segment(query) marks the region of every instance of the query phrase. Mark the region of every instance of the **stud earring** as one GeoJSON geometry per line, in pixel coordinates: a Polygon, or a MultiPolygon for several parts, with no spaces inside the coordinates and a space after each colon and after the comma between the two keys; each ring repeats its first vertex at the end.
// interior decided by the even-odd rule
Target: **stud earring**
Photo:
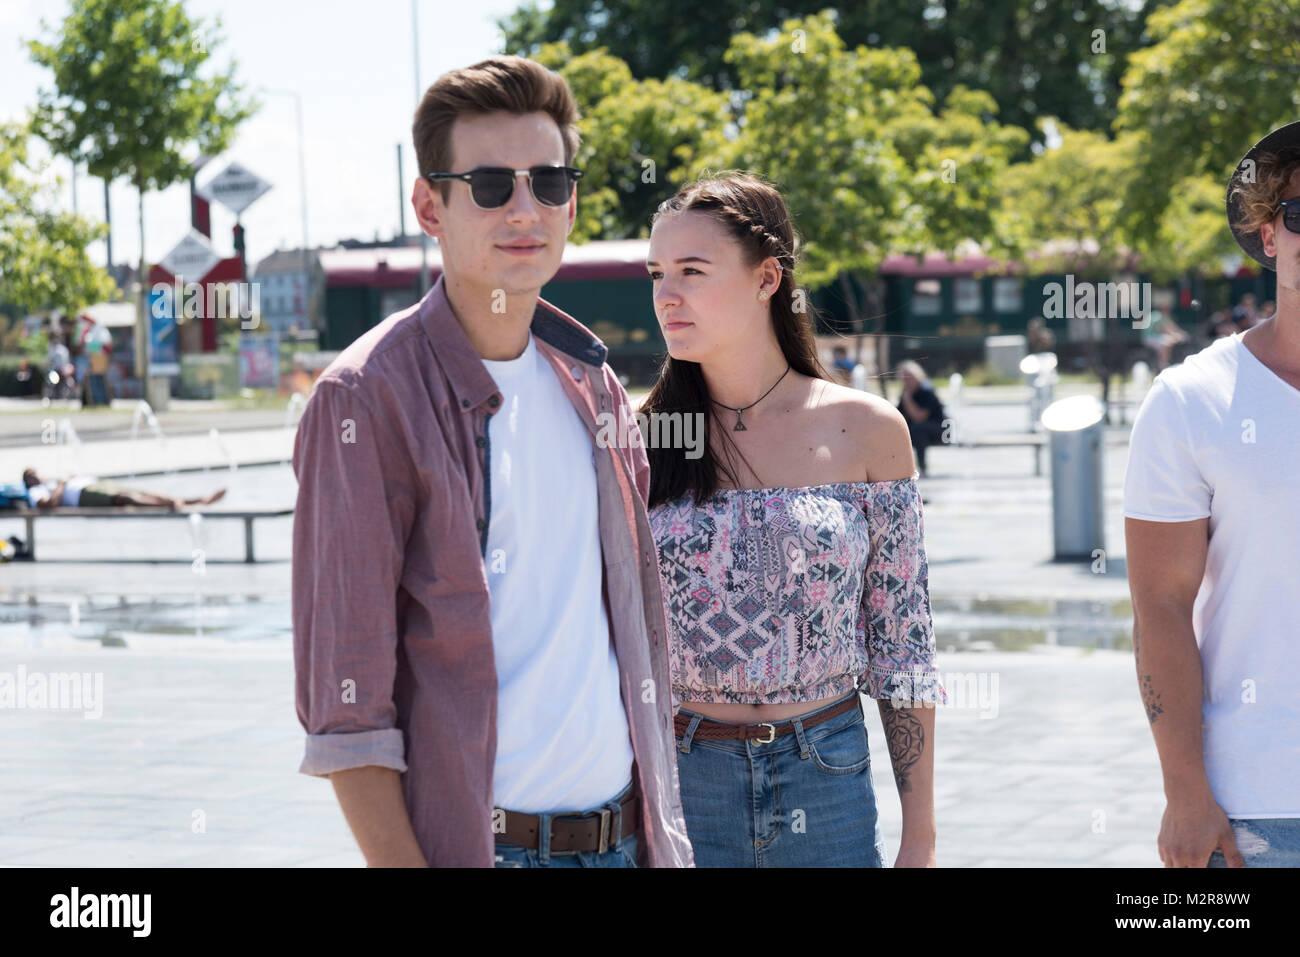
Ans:
{"type": "Polygon", "coordinates": [[[761,301],[766,299],[768,295],[768,291],[761,291],[758,296],[759,300],[761,301]]]}

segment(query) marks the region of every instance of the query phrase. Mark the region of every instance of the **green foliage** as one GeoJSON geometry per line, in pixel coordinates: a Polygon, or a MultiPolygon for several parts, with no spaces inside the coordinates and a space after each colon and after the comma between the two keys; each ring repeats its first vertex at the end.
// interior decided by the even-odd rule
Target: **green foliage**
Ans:
{"type": "Polygon", "coordinates": [[[535,59],[562,74],[571,87],[583,115],[579,127],[583,138],[575,164],[584,170],[576,223],[570,237],[572,241],[648,237],[650,218],[661,201],[683,183],[696,155],[714,150],[722,142],[727,96],[682,79],[634,81],[625,63],[599,50],[572,57],[566,43],[543,46],[535,59]]]}
{"type": "Polygon", "coordinates": [[[1187,177],[1204,174],[1224,189],[1234,166],[1257,139],[1300,115],[1300,0],[1272,0],[1244,3],[1239,0],[1186,0],[1152,14],[1146,26],[1154,44],[1130,55],[1115,128],[1138,136],[1137,162],[1124,186],[1125,226],[1136,235],[1152,240],[1162,229],[1165,209],[1182,195],[1187,177]]]}
{"type": "Polygon", "coordinates": [[[181,155],[191,145],[212,156],[227,148],[239,123],[251,115],[258,104],[239,100],[241,89],[234,81],[235,64],[208,78],[199,74],[219,40],[219,20],[212,26],[188,16],[179,0],[75,0],[55,39],[27,43],[33,60],[53,72],[54,89],[41,89],[31,123],[33,133],[48,141],[56,152],[86,166],[90,174],[110,181],[125,176],[141,191],[160,190],[190,177],[192,156],[181,155]]]}
{"type": "Polygon", "coordinates": [[[636,80],[625,63],[598,49],[574,57],[566,43],[542,45],[535,58],[566,78],[583,113],[578,163],[585,171],[573,239],[645,237],[655,208],[681,185],[711,170],[742,168],[757,171],[783,189],[805,241],[801,281],[822,285],[846,270],[873,271],[890,251],[954,250],[972,237],[1003,249],[996,217],[998,178],[1010,159],[1029,140],[1024,131],[995,122],[996,103],[986,94],[957,87],[937,112],[931,92],[919,83],[919,66],[908,50],[846,50],[828,13],[786,22],[780,35],[765,38],[737,33],[724,57],[746,92],[727,95],[680,78],[636,80]]]}
{"type": "Polygon", "coordinates": [[[994,216],[1001,172],[1029,138],[1023,131],[998,124],[993,117],[996,107],[990,97],[958,87],[936,113],[933,94],[920,82],[920,66],[909,50],[845,48],[828,13],[783,23],[781,34],[766,38],[737,33],[724,57],[749,95],[741,99],[737,117],[739,134],[714,154],[701,156],[704,167],[754,169],[781,187],[806,242],[801,281],[817,287],[846,271],[873,272],[889,253],[955,252],[965,240],[982,240],[991,247],[1006,248],[1012,237],[998,231],[994,216]]]}
{"type": "Polygon", "coordinates": [[[1113,117],[1126,57],[1145,43],[1141,28],[1149,11],[1164,5],[1169,0],[1076,0],[1066,3],[1031,0],[862,0],[834,5],[823,0],[716,0],[704,5],[692,0],[553,0],[545,11],[531,1],[499,21],[506,52],[532,55],[547,42],[565,41],[577,55],[600,47],[627,63],[635,78],[679,76],[720,91],[745,88],[737,66],[725,58],[734,34],[742,31],[766,38],[781,21],[827,11],[848,48],[910,48],[915,54],[921,82],[943,103],[957,87],[988,91],[1003,121],[1038,136],[1037,119],[1055,115],[1074,128],[1105,129],[1113,117]]]}
{"type": "Polygon", "coordinates": [[[0,124],[0,299],[30,313],[51,308],[68,313],[110,297],[117,289],[105,271],[89,261],[86,246],[105,235],[105,227],[53,208],[53,190],[42,189],[38,180],[46,167],[33,165],[28,155],[26,130],[18,124],[0,124]]]}
{"type": "Polygon", "coordinates": [[[1117,230],[1122,197],[1115,184],[1122,182],[1132,162],[1132,136],[1112,140],[1097,132],[1073,130],[1056,123],[1061,142],[1057,148],[1047,149],[1028,163],[1018,164],[1009,169],[1003,186],[1002,227],[1023,237],[1027,247],[1033,250],[1036,264],[1046,271],[1102,275],[1127,266],[1130,252],[1117,230]]]}

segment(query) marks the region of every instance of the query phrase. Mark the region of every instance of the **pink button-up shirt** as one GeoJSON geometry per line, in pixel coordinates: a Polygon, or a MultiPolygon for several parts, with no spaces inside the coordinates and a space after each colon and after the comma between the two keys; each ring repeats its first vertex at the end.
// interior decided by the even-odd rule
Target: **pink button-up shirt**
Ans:
{"type": "MultiPolygon", "coordinates": [[[[493,866],[493,790],[498,692],[484,555],[490,514],[488,417],[500,407],[502,396],[449,306],[441,276],[421,302],[386,319],[343,351],[319,377],[298,427],[292,462],[299,484],[293,535],[292,593],[297,714],[308,736],[301,772],[320,776],[369,764],[398,770],[416,838],[431,866],[493,866]]],[[[611,631],[642,800],[639,862],[644,866],[694,866],[679,795],[667,643],[654,539],[645,514],[650,472],[645,450],[629,440],[622,449],[596,439],[605,423],[632,420],[628,396],[605,361],[607,349],[587,328],[540,299],[530,329],[592,438],[598,491],[598,520],[611,631]]],[[[562,562],[547,570],[554,588],[567,588],[562,562]]],[[[593,467],[585,455],[573,468],[593,467]]]]}

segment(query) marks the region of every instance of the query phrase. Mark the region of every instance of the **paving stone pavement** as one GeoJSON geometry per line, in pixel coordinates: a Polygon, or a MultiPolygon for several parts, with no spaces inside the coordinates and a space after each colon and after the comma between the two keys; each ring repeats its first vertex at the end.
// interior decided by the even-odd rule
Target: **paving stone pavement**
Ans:
{"type": "MultiPolygon", "coordinates": [[[[293,708],[293,676],[287,617],[290,518],[259,523],[256,566],[217,560],[242,557],[242,529],[214,523],[203,534],[213,561],[196,577],[186,523],[60,520],[40,526],[41,562],[0,565],[0,672],[86,672],[103,674],[103,717],[52,711],[0,711],[0,866],[361,866],[363,862],[326,780],[298,774],[304,738],[293,708]],[[204,615],[201,636],[184,609],[204,615]]],[[[1050,476],[1035,476],[1029,448],[940,448],[930,451],[931,474],[922,482],[941,675],[997,678],[996,714],[973,707],[946,707],[937,714],[935,795],[940,866],[1160,866],[1154,845],[1164,804],[1156,752],[1139,703],[1129,653],[1051,643],[1053,631],[1039,621],[1025,627],[1048,641],[1028,651],[976,650],[982,626],[960,611],[987,599],[1088,603],[1112,610],[1114,630],[1127,629],[1121,493],[1126,446],[1118,429],[1105,448],[1106,568],[1052,561],[1050,476]]],[[[293,503],[292,474],[282,465],[248,468],[254,462],[278,462],[287,446],[282,431],[234,430],[222,437],[239,464],[226,505],[293,503]]],[[[873,775],[891,860],[896,853],[902,819],[877,713],[867,707],[873,775]]],[[[163,452],[141,446],[130,451],[146,488],[195,494],[229,473],[163,472],[163,452]]],[[[1023,429],[1023,407],[972,408],[970,419],[984,429],[1023,429]]],[[[124,449],[89,442],[98,463],[124,462],[124,449]]],[[[4,473],[30,450],[5,449],[0,458],[4,473]]],[[[22,523],[0,517],[0,538],[22,531],[22,523]]],[[[194,465],[204,462],[201,437],[187,451],[194,465]]]]}
{"type": "MultiPolygon", "coordinates": [[[[328,781],[296,773],[303,741],[292,707],[292,662],[285,643],[227,642],[221,639],[128,635],[126,647],[88,647],[84,640],[48,636],[38,644],[0,646],[0,671],[101,673],[103,682],[102,717],[67,711],[10,711],[5,716],[0,743],[0,866],[363,866],[328,781]]],[[[937,665],[951,693],[961,676],[984,674],[994,705],[941,708],[935,719],[937,855],[940,866],[1159,866],[1154,844],[1163,804],[1157,757],[1137,699],[1130,658],[1118,652],[1058,649],[1039,653],[940,653],[937,665]]],[[[875,787],[891,861],[897,852],[902,818],[877,712],[866,702],[875,787]]]]}

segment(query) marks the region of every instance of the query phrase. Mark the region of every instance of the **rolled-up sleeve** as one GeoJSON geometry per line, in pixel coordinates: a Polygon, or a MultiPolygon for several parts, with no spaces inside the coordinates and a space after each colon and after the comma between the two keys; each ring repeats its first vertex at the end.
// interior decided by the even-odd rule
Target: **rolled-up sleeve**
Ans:
{"type": "Polygon", "coordinates": [[[319,380],[300,421],[294,443],[293,466],[299,484],[293,530],[292,607],[296,705],[298,718],[308,735],[300,772],[323,777],[337,771],[370,765],[406,771],[403,731],[397,727],[393,692],[397,658],[397,594],[414,510],[408,457],[396,444],[397,439],[370,410],[354,384],[335,379],[319,380]]]}
{"type": "Polygon", "coordinates": [[[935,645],[928,588],[928,566],[924,545],[924,528],[921,496],[914,477],[902,480],[871,483],[864,506],[871,542],[863,589],[862,612],[869,667],[862,680],[863,690],[873,699],[889,699],[897,706],[947,703],[947,695],[934,668],[935,645]]]}

